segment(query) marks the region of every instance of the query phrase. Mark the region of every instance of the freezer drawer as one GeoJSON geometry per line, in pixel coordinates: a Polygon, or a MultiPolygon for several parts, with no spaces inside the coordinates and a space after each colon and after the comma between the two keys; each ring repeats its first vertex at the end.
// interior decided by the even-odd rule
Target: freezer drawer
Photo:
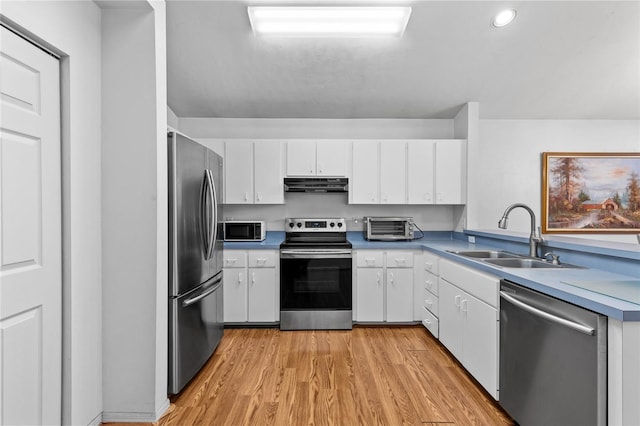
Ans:
{"type": "Polygon", "coordinates": [[[169,355],[168,364],[169,368],[168,383],[168,394],[176,394],[190,381],[206,362],[212,354],[222,338],[223,332],[223,297],[222,274],[220,273],[207,283],[197,289],[181,297],[169,299],[169,355]]]}

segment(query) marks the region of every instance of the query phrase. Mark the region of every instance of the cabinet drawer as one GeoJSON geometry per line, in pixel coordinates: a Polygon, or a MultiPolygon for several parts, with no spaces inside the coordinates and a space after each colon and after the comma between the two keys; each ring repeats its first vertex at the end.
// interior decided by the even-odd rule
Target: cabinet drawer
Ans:
{"type": "Polygon", "coordinates": [[[428,310],[424,309],[423,314],[422,325],[436,338],[440,337],[438,332],[439,326],[439,320],[432,314],[428,310]]]}
{"type": "Polygon", "coordinates": [[[428,252],[423,252],[423,262],[425,271],[427,271],[433,274],[438,275],[439,271],[439,257],[435,255],[428,252]]]}
{"type": "Polygon", "coordinates": [[[237,251],[225,250],[223,254],[223,268],[243,268],[247,265],[246,257],[246,253],[243,251],[237,251]]]}
{"type": "Polygon", "coordinates": [[[423,307],[429,310],[434,316],[438,317],[438,305],[439,301],[437,296],[434,295],[428,291],[424,290],[423,293],[423,307]]]}
{"type": "Polygon", "coordinates": [[[383,251],[372,251],[366,250],[364,251],[358,251],[356,255],[356,263],[357,267],[383,267],[383,251]]]}
{"type": "Polygon", "coordinates": [[[433,295],[438,296],[438,277],[435,275],[425,271],[423,281],[424,289],[427,290],[433,294],[433,295]]]}
{"type": "Polygon", "coordinates": [[[387,252],[387,268],[409,268],[413,267],[413,252],[409,251],[404,251],[395,250],[387,252]]]}
{"type": "Polygon", "coordinates": [[[251,267],[275,267],[276,257],[276,253],[272,251],[268,250],[257,250],[248,252],[249,261],[248,266],[251,267]]]}

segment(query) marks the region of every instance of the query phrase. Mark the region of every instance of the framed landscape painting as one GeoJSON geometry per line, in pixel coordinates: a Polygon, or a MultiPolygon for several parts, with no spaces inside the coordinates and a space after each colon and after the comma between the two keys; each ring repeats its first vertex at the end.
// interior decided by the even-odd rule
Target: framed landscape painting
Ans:
{"type": "Polygon", "coordinates": [[[542,196],[542,232],[547,233],[640,233],[640,153],[566,153],[544,152],[543,157],[542,196]]]}

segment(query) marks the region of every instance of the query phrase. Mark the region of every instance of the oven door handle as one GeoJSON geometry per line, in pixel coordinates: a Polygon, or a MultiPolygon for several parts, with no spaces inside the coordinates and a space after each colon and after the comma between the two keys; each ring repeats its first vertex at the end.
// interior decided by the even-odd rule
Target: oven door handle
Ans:
{"type": "Polygon", "coordinates": [[[353,253],[349,250],[319,251],[313,250],[281,250],[280,252],[281,258],[290,258],[321,259],[344,258],[351,258],[353,253]]]}

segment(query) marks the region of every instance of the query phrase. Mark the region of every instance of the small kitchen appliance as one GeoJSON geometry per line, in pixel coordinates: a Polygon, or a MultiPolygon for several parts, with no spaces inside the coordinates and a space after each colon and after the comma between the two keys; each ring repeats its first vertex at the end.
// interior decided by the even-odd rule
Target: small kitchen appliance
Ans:
{"type": "Polygon", "coordinates": [[[266,225],[264,221],[224,221],[224,241],[230,242],[249,241],[264,241],[266,237],[266,225]]]}
{"type": "Polygon", "coordinates": [[[414,231],[415,225],[412,217],[364,217],[364,236],[366,240],[388,241],[405,240],[410,240],[414,239],[414,231]]]}
{"type": "Polygon", "coordinates": [[[344,218],[306,218],[300,219],[290,218],[285,220],[285,240],[280,247],[280,330],[319,329],[352,329],[352,245],[346,239],[346,222],[344,218]]]}

